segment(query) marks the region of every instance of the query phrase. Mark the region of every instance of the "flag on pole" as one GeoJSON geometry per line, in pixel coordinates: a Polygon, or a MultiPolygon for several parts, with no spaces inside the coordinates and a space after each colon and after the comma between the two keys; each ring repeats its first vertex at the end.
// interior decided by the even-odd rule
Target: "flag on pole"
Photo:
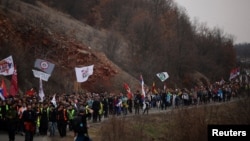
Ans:
{"type": "Polygon", "coordinates": [[[236,77],[240,74],[240,68],[235,68],[231,70],[230,73],[229,81],[230,81],[236,77]]]}
{"type": "Polygon", "coordinates": [[[3,90],[1,86],[0,89],[0,97],[4,102],[5,98],[3,92],[3,90]]]}
{"type": "Polygon", "coordinates": [[[167,87],[166,83],[165,82],[163,87],[164,93],[166,91],[167,87]]]}
{"type": "Polygon", "coordinates": [[[8,94],[6,86],[4,79],[2,79],[2,83],[1,86],[2,90],[2,94],[6,99],[8,96],[8,94]]]}
{"type": "Polygon", "coordinates": [[[48,61],[40,59],[36,59],[34,66],[34,67],[39,69],[48,74],[51,74],[54,69],[55,66],[56,65],[48,61]]]}
{"type": "Polygon", "coordinates": [[[159,79],[163,82],[168,78],[169,78],[169,76],[167,72],[161,72],[156,74],[159,79]]]}
{"type": "Polygon", "coordinates": [[[14,74],[13,72],[12,77],[10,89],[10,95],[15,96],[18,92],[18,87],[17,74],[16,65],[14,68],[14,74]]]}
{"type": "Polygon", "coordinates": [[[82,68],[75,67],[76,76],[77,80],[77,82],[84,82],[88,80],[89,76],[93,74],[93,71],[94,65],[89,65],[91,66],[80,67],[82,68]]]}
{"type": "Polygon", "coordinates": [[[132,99],[132,95],[129,85],[126,83],[124,83],[124,88],[126,89],[127,93],[127,97],[128,99],[132,99]]]}
{"type": "Polygon", "coordinates": [[[44,98],[45,95],[43,90],[42,79],[40,77],[40,79],[39,83],[40,81],[39,86],[39,93],[40,101],[43,102],[44,98]]]}
{"type": "Polygon", "coordinates": [[[56,94],[54,94],[53,99],[52,97],[51,103],[56,107],[57,107],[56,98],[56,94]]]}
{"type": "Polygon", "coordinates": [[[7,75],[12,75],[14,72],[14,65],[12,56],[10,56],[2,60],[0,60],[0,75],[9,76],[7,75]]]}
{"type": "Polygon", "coordinates": [[[141,82],[142,94],[142,95],[144,99],[146,95],[144,87],[144,81],[142,75],[140,75],[141,82]]]}
{"type": "Polygon", "coordinates": [[[31,90],[26,91],[26,93],[25,94],[31,97],[35,95],[36,94],[36,90],[35,92],[34,88],[29,89],[31,90]]]}

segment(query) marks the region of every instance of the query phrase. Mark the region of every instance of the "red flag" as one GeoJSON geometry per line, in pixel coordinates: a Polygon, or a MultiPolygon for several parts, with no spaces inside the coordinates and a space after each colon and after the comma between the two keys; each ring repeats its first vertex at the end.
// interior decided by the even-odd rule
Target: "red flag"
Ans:
{"type": "Polygon", "coordinates": [[[1,86],[3,94],[3,95],[6,99],[8,97],[8,93],[6,87],[5,81],[2,79],[2,83],[1,86]]]}
{"type": "Polygon", "coordinates": [[[26,91],[26,95],[30,96],[34,96],[36,92],[35,92],[34,88],[29,89],[31,90],[26,91]]]}
{"type": "Polygon", "coordinates": [[[132,99],[132,94],[128,84],[126,83],[124,83],[124,87],[126,90],[127,91],[127,95],[128,99],[132,99]]]}
{"type": "Polygon", "coordinates": [[[18,92],[18,87],[17,76],[16,65],[14,68],[14,74],[13,72],[12,77],[10,89],[10,95],[15,96],[18,92]]]}
{"type": "Polygon", "coordinates": [[[155,86],[155,82],[153,82],[152,87],[152,92],[153,94],[157,94],[158,93],[155,86]]]}

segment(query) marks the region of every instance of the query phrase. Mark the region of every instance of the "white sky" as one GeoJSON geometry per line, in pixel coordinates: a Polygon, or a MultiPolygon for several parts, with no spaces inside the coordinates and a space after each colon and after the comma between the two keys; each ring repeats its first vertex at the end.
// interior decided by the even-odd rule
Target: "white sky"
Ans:
{"type": "Polygon", "coordinates": [[[234,42],[235,44],[240,43],[250,43],[250,0],[174,0],[174,1],[185,9],[187,14],[192,22],[197,19],[199,23],[205,23],[208,27],[212,29],[215,27],[220,28],[225,34],[229,34],[233,36],[234,36],[234,42]]]}

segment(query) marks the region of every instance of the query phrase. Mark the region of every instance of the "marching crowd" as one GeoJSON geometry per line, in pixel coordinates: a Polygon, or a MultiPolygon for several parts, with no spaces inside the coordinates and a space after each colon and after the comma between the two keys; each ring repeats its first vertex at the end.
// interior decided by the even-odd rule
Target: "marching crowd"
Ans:
{"type": "Polygon", "coordinates": [[[88,136],[87,127],[88,127],[87,122],[100,122],[103,118],[107,118],[110,116],[118,116],[130,114],[148,114],[149,110],[152,109],[165,110],[169,108],[177,108],[181,106],[195,105],[204,104],[212,102],[221,102],[230,101],[232,97],[238,96],[242,90],[250,92],[250,83],[242,83],[238,81],[217,83],[211,85],[195,87],[189,90],[187,89],[173,89],[169,88],[163,89],[159,89],[155,92],[147,88],[145,97],[143,97],[140,90],[135,91],[132,98],[127,97],[127,94],[122,93],[118,94],[104,92],[102,93],[92,93],[88,92],[84,94],[73,93],[69,95],[63,94],[56,94],[56,102],[51,102],[54,96],[47,96],[43,102],[40,102],[38,96],[24,96],[8,97],[5,101],[1,100],[0,103],[0,130],[8,132],[9,137],[9,141],[14,141],[16,133],[24,136],[26,141],[33,141],[33,137],[36,135],[45,136],[56,136],[55,131],[59,132],[60,137],[65,137],[69,131],[70,132],[78,133],[79,128],[76,128],[75,120],[78,115],[84,116],[84,126],[85,128],[82,134],[84,136],[88,136]]]}

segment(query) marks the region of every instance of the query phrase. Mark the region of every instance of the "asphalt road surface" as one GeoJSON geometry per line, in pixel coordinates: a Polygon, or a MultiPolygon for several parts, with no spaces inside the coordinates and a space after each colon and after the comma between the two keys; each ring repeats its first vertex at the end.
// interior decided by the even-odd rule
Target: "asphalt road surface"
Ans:
{"type": "MultiPolygon", "coordinates": [[[[73,138],[73,133],[71,132],[67,132],[67,136],[62,138],[60,137],[58,133],[53,137],[47,136],[41,136],[35,135],[33,141],[73,141],[74,137],[73,138]]],[[[2,132],[1,130],[0,135],[0,141],[9,141],[8,134],[6,132],[2,132]]],[[[15,139],[15,141],[25,141],[25,137],[20,135],[21,134],[16,134],[15,139]]]]}

